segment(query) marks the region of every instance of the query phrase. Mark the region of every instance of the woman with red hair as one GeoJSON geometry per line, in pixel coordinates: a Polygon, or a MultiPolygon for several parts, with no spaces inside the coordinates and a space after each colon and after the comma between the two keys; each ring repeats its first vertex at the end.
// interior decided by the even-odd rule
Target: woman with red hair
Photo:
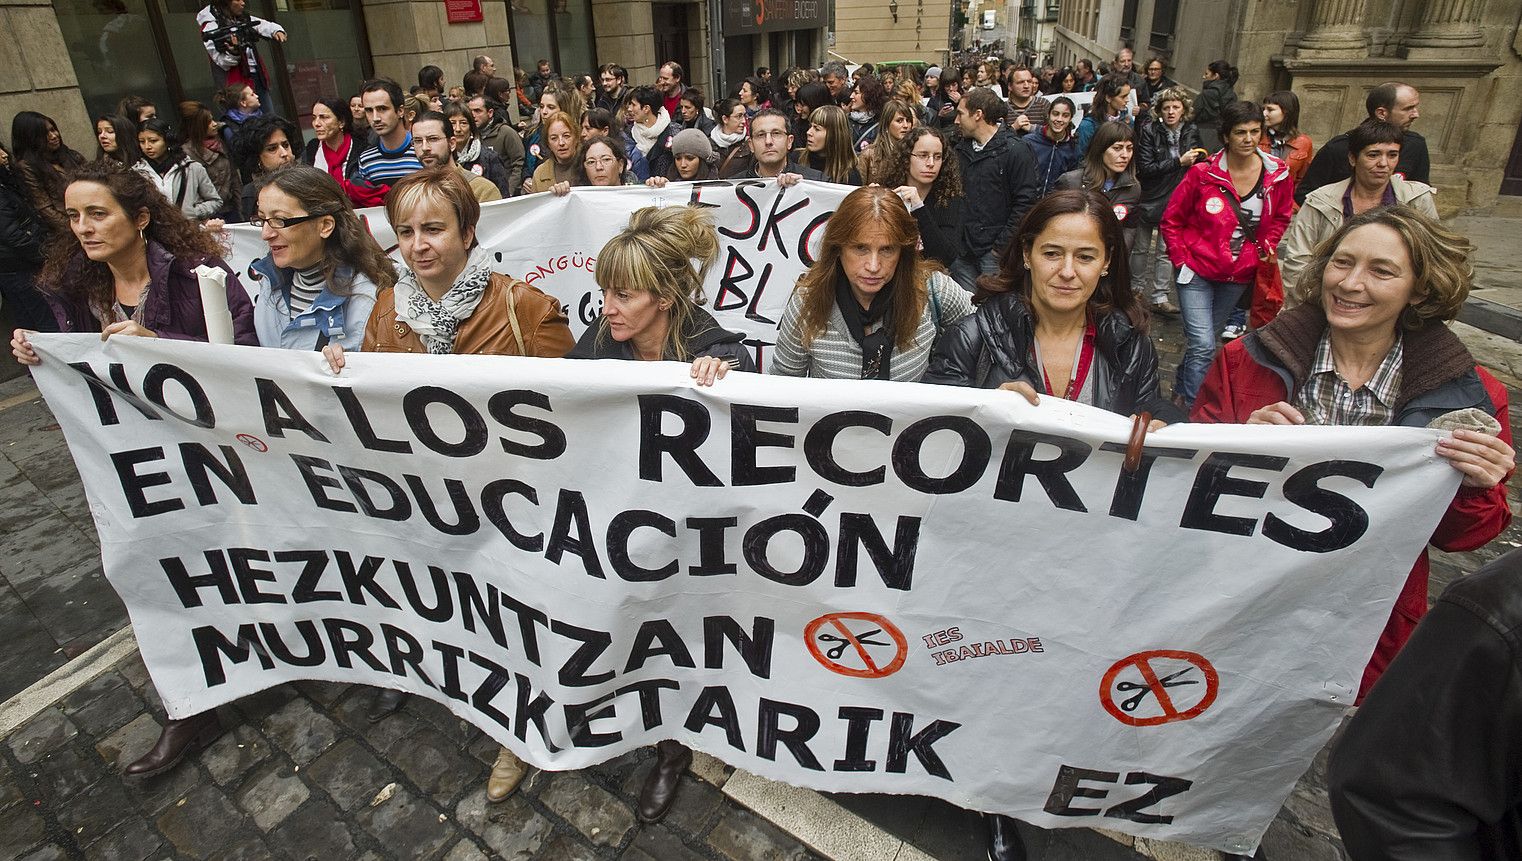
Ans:
{"type": "Polygon", "coordinates": [[[921,256],[918,224],[895,191],[871,185],[848,194],[829,221],[815,262],[800,280],[782,316],[770,372],[781,375],[841,379],[871,379],[917,381],[924,375],[936,336],[972,311],[970,296],[930,259],[921,256]]]}

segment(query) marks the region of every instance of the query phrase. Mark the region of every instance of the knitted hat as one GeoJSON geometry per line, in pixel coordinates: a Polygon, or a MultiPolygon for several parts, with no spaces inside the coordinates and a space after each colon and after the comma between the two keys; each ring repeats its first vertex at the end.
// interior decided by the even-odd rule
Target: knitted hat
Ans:
{"type": "Polygon", "coordinates": [[[708,135],[695,128],[689,128],[678,132],[674,137],[670,145],[673,156],[682,155],[690,155],[698,157],[707,164],[711,164],[715,159],[716,155],[708,135]]]}
{"type": "Polygon", "coordinates": [[[930,66],[927,70],[925,74],[926,77],[941,77],[943,71],[941,67],[930,66]]]}

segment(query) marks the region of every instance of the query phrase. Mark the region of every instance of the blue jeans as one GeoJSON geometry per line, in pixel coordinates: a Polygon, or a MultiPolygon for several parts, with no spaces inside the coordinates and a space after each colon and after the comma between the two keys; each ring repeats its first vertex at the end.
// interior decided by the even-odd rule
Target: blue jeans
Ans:
{"type": "Polygon", "coordinates": [[[1216,350],[1218,335],[1248,284],[1211,281],[1193,273],[1190,283],[1177,285],[1181,314],[1186,336],[1185,352],[1177,370],[1174,392],[1192,404],[1216,350]]]}
{"type": "Polygon", "coordinates": [[[1157,226],[1141,222],[1136,230],[1136,239],[1131,251],[1130,264],[1133,290],[1148,304],[1158,304],[1168,300],[1170,285],[1174,279],[1172,263],[1167,253],[1166,244],[1157,226]]]}
{"type": "Polygon", "coordinates": [[[971,253],[965,253],[954,261],[949,268],[949,274],[959,285],[970,292],[974,290],[976,280],[979,275],[994,274],[1000,270],[996,253],[991,250],[976,258],[971,253]]]}

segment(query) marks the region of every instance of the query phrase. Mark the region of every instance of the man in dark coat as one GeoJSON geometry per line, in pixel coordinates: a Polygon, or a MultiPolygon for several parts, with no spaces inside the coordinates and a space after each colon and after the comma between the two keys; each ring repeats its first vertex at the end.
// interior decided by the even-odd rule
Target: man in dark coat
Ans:
{"type": "Polygon", "coordinates": [[[964,253],[950,268],[951,276],[965,288],[971,290],[979,274],[992,274],[998,270],[999,256],[1015,233],[1021,220],[1038,197],[1035,154],[1004,122],[1007,108],[1006,102],[988,88],[978,87],[967,93],[957,106],[957,123],[962,135],[957,147],[965,189],[977,189],[977,194],[968,194],[964,214],[964,253]]]}
{"type": "MultiPolygon", "coordinates": [[[[1404,129],[1405,135],[1396,174],[1401,179],[1430,184],[1430,157],[1425,138],[1410,128],[1419,117],[1420,94],[1414,87],[1398,82],[1388,82],[1373,88],[1365,99],[1368,118],[1391,123],[1404,129]]],[[[1294,197],[1297,204],[1303,204],[1307,195],[1318,188],[1352,177],[1347,132],[1332,138],[1317,151],[1311,163],[1295,189],[1294,197]]]]}

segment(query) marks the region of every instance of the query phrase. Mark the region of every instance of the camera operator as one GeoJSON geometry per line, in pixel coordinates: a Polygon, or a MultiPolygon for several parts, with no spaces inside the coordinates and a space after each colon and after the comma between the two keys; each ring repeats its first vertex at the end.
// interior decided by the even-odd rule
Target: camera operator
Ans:
{"type": "Polygon", "coordinates": [[[264,107],[271,108],[266,74],[256,50],[258,39],[270,38],[283,43],[287,38],[286,31],[280,24],[253,16],[245,12],[246,0],[213,0],[197,13],[196,20],[213,68],[213,76],[218,88],[237,83],[245,83],[254,89],[264,107]]]}

